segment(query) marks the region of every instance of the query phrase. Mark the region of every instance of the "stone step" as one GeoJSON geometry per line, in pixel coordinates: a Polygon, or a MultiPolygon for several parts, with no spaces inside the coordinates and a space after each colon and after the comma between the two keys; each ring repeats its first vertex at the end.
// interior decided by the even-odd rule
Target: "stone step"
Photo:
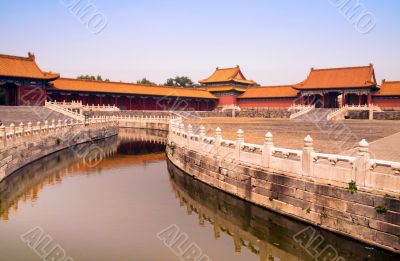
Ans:
{"type": "Polygon", "coordinates": [[[327,116],[334,111],[336,110],[334,109],[317,108],[305,114],[298,117],[299,118],[294,119],[294,121],[298,121],[315,122],[323,122],[327,121],[327,116]]]}

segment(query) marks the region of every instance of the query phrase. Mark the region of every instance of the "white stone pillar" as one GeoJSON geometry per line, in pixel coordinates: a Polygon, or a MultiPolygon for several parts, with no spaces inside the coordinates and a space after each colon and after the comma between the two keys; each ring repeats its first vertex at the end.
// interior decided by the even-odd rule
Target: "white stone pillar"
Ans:
{"type": "Polygon", "coordinates": [[[55,130],[56,126],[54,118],[51,123],[51,128],[52,126],[53,133],[55,133],[56,129],[55,130]]]}
{"type": "Polygon", "coordinates": [[[193,128],[191,124],[188,124],[187,129],[187,144],[190,149],[191,146],[191,138],[193,134],[193,128]]]}
{"type": "Polygon", "coordinates": [[[13,123],[10,124],[10,128],[12,135],[12,141],[14,144],[16,137],[16,131],[15,124],[13,123]]]}
{"type": "Polygon", "coordinates": [[[366,178],[369,173],[368,172],[370,171],[368,165],[370,158],[369,150],[369,146],[368,142],[364,139],[359,142],[358,152],[358,156],[357,154],[354,164],[355,170],[355,180],[356,184],[361,186],[365,186],[366,182],[366,178]]]}
{"type": "Polygon", "coordinates": [[[0,146],[1,148],[5,148],[7,144],[6,143],[6,131],[5,126],[1,125],[3,126],[0,126],[0,140],[1,138],[0,146]]]}
{"type": "Polygon", "coordinates": [[[48,122],[49,121],[45,120],[44,130],[47,135],[49,132],[49,127],[48,122]]]}
{"type": "Polygon", "coordinates": [[[179,139],[181,142],[181,144],[185,144],[185,140],[184,136],[185,132],[185,126],[182,122],[179,126],[179,130],[180,136],[179,134],[179,139]]]}
{"type": "Polygon", "coordinates": [[[244,133],[242,129],[240,129],[237,131],[237,135],[235,149],[235,157],[239,162],[240,158],[240,157],[242,145],[244,141],[244,133]]]}
{"type": "Polygon", "coordinates": [[[28,134],[30,139],[31,139],[33,135],[32,122],[28,122],[28,134]]]}
{"type": "Polygon", "coordinates": [[[37,134],[40,135],[42,131],[41,124],[41,123],[39,120],[36,125],[37,125],[37,134]]]}
{"type": "Polygon", "coordinates": [[[205,136],[205,128],[202,124],[200,127],[199,140],[199,142],[202,144],[204,140],[205,136]]]}
{"type": "Polygon", "coordinates": [[[301,161],[302,159],[302,170],[298,172],[301,172],[303,176],[311,176],[313,173],[313,159],[312,155],[314,151],[313,146],[313,140],[309,134],[304,140],[304,146],[301,161]]]}
{"type": "Polygon", "coordinates": [[[214,152],[217,156],[219,153],[222,140],[222,131],[220,127],[217,127],[215,131],[215,135],[214,140],[215,140],[214,147],[215,152],[214,152]]]}
{"type": "Polygon", "coordinates": [[[25,131],[24,124],[21,122],[19,125],[21,133],[22,138],[24,135],[25,137],[25,131]]]}
{"type": "Polygon", "coordinates": [[[274,147],[273,142],[273,136],[271,132],[267,132],[265,136],[265,139],[262,152],[262,163],[264,167],[269,168],[272,155],[273,147],[274,147]]]}

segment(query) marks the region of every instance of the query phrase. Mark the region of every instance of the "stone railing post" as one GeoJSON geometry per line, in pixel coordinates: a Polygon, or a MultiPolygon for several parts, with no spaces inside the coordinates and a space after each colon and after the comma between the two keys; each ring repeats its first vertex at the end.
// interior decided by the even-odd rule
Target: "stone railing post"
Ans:
{"type": "Polygon", "coordinates": [[[237,135],[235,149],[235,157],[239,162],[240,158],[240,157],[242,145],[244,141],[244,133],[242,129],[240,129],[237,131],[237,135]]]}
{"type": "Polygon", "coordinates": [[[311,176],[313,172],[313,157],[312,155],[314,151],[313,146],[313,140],[309,134],[304,140],[304,146],[301,161],[302,159],[302,168],[301,172],[303,176],[311,176]]]}
{"type": "Polygon", "coordinates": [[[265,136],[265,139],[262,151],[262,163],[264,167],[269,168],[273,149],[273,136],[271,132],[267,132],[265,136]]]}
{"type": "Polygon", "coordinates": [[[21,137],[25,136],[25,131],[24,124],[21,122],[19,125],[21,133],[21,137]]]}
{"type": "Polygon", "coordinates": [[[39,120],[36,125],[37,125],[37,133],[40,137],[42,130],[41,123],[39,120]]]}
{"type": "Polygon", "coordinates": [[[188,124],[187,129],[187,144],[190,149],[191,146],[191,138],[193,134],[193,128],[191,124],[188,124]]]}
{"type": "Polygon", "coordinates": [[[12,141],[14,144],[16,137],[16,130],[15,125],[16,124],[12,123],[10,124],[10,128],[12,136],[12,141]]]}
{"type": "Polygon", "coordinates": [[[199,140],[199,142],[202,144],[204,140],[205,136],[205,128],[202,124],[200,127],[199,140]]]}
{"type": "Polygon", "coordinates": [[[354,163],[355,171],[355,181],[357,185],[365,186],[366,182],[366,178],[368,174],[369,170],[368,163],[370,159],[369,149],[369,145],[367,141],[364,139],[359,142],[358,151],[358,155],[357,155],[354,163]]]}
{"type": "Polygon", "coordinates": [[[214,143],[215,154],[218,155],[220,148],[222,140],[222,131],[220,127],[217,127],[215,131],[215,138],[214,136],[215,145],[214,143]]]}
{"type": "Polygon", "coordinates": [[[45,120],[44,127],[44,131],[47,135],[49,133],[49,129],[48,120],[45,120]]]}
{"type": "Polygon", "coordinates": [[[51,123],[51,125],[53,133],[57,132],[56,131],[56,127],[55,124],[56,126],[54,118],[51,123]]]}
{"type": "Polygon", "coordinates": [[[33,132],[32,123],[30,122],[28,122],[27,133],[28,131],[29,138],[32,138],[33,136],[33,132]]]}
{"type": "Polygon", "coordinates": [[[1,125],[3,126],[0,126],[0,141],[1,139],[0,146],[1,148],[5,148],[7,144],[6,143],[6,131],[5,126],[1,125]]]}

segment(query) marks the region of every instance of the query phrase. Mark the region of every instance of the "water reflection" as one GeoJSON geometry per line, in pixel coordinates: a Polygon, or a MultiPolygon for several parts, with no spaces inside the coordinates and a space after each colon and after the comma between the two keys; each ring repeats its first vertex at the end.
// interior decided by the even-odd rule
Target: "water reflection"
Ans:
{"type": "MultiPolygon", "coordinates": [[[[170,183],[173,191],[181,206],[186,208],[188,216],[196,213],[200,227],[209,222],[214,230],[214,239],[219,239],[222,233],[229,235],[233,242],[232,250],[239,255],[244,247],[255,255],[258,255],[260,261],[273,260],[315,260],[309,253],[293,240],[294,235],[308,227],[308,225],[258,207],[223,192],[217,190],[187,175],[173,165],[168,161],[168,168],[170,175],[170,183]]],[[[325,241],[310,248],[316,247],[317,252],[321,252],[328,244],[332,245],[343,259],[338,260],[398,260],[394,254],[380,250],[375,250],[357,242],[323,230],[317,230],[325,241]]],[[[334,260],[327,257],[321,256],[317,260],[334,260]]]]}
{"type": "Polygon", "coordinates": [[[99,173],[108,168],[113,168],[121,166],[127,166],[135,164],[145,164],[149,161],[162,160],[166,158],[164,153],[166,138],[166,133],[159,131],[153,131],[122,129],[118,137],[114,137],[94,143],[77,145],[70,149],[64,150],[51,155],[22,168],[4,180],[0,184],[0,220],[4,222],[9,220],[10,211],[17,212],[19,203],[36,202],[40,193],[44,188],[62,183],[63,178],[73,176],[92,175],[99,173]],[[119,157],[115,157],[118,153],[119,157]]]}
{"type": "MultiPolygon", "coordinates": [[[[42,226],[68,250],[68,254],[76,260],[177,260],[177,257],[155,237],[158,232],[171,224],[176,224],[191,236],[191,241],[198,243],[207,254],[215,260],[313,260],[311,256],[292,239],[293,235],[305,228],[307,225],[257,207],[196,181],[165,161],[165,146],[166,136],[165,132],[121,129],[119,136],[92,144],[85,144],[52,155],[34,163],[8,177],[0,185],[0,244],[1,260],[34,260],[34,253],[24,245],[19,244],[19,236],[31,228],[38,225],[42,226]],[[197,217],[201,230],[195,225],[197,221],[184,213],[197,217]],[[174,198],[174,194],[185,209],[180,209],[174,198]],[[167,165],[170,175],[168,182],[167,165]],[[26,206],[30,201],[34,206],[26,206]],[[214,242],[212,234],[219,242],[214,242]],[[10,215],[14,210],[19,213],[10,215]]],[[[345,260],[395,260],[394,256],[382,251],[365,249],[365,245],[322,230],[321,234],[328,243],[334,246],[345,260]]]]}

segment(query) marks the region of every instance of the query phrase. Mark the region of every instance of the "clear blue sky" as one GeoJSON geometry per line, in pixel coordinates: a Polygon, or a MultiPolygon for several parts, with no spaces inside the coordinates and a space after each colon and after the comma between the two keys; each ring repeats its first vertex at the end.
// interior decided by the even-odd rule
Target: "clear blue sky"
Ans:
{"type": "Polygon", "coordinates": [[[311,68],[367,65],[374,62],[378,79],[400,80],[400,0],[359,0],[376,18],[376,26],[369,34],[360,34],[350,22],[327,0],[312,1],[286,0],[134,0],[90,0],[107,18],[107,27],[98,35],[93,34],[58,0],[20,0],[10,1],[0,0],[0,26],[1,34],[0,53],[25,56],[28,51],[34,52],[38,63],[43,69],[61,73],[63,77],[75,77],[81,74],[99,74],[112,80],[132,82],[144,77],[161,84],[166,78],[178,75],[186,75],[197,81],[210,75],[216,67],[240,65],[246,76],[264,85],[297,83],[303,80],[311,68]]]}

